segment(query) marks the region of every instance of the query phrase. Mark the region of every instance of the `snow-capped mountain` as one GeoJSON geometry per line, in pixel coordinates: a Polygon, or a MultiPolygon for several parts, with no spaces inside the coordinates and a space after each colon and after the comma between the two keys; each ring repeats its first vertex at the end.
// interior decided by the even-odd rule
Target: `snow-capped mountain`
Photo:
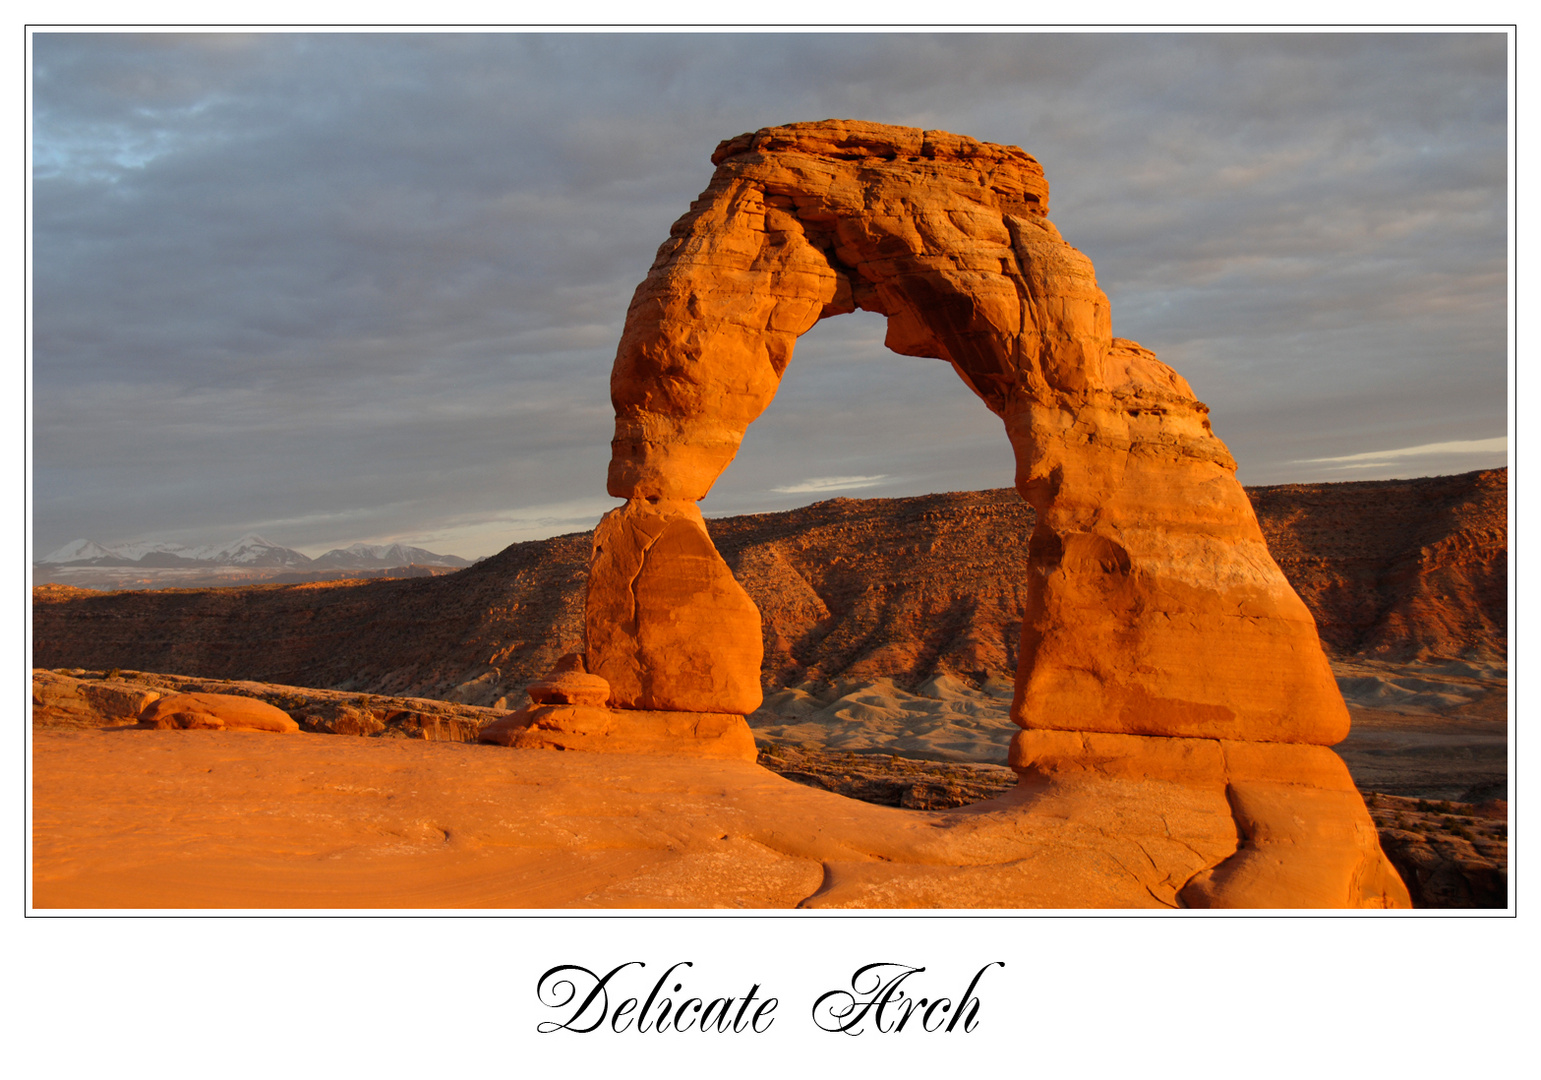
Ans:
{"type": "Polygon", "coordinates": [[[35,561],[45,564],[89,563],[94,560],[115,557],[112,551],[88,539],[76,539],[35,561]]]}
{"type": "Polygon", "coordinates": [[[115,545],[102,545],[86,539],[73,541],[37,560],[40,565],[177,567],[218,565],[264,567],[304,567],[309,565],[310,559],[299,552],[269,542],[254,534],[249,534],[227,544],[192,547],[157,541],[141,541],[115,545]]]}
{"type": "MultiPolygon", "coordinates": [[[[106,550],[113,556],[132,561],[142,561],[146,556],[157,555],[167,555],[179,558],[192,558],[189,548],[179,544],[155,541],[116,544],[106,550]]],[[[43,561],[53,562],[68,561],[60,560],[51,556],[43,561]]]]}
{"type": "Polygon", "coordinates": [[[214,551],[210,551],[208,547],[195,549],[187,554],[199,560],[224,565],[263,567],[281,566],[288,567],[308,567],[312,561],[301,553],[269,542],[255,534],[248,534],[214,551]]]}
{"type": "Polygon", "coordinates": [[[374,569],[413,565],[459,568],[470,565],[470,561],[453,556],[439,555],[420,548],[398,544],[386,545],[354,544],[346,548],[333,549],[314,561],[297,551],[270,542],[255,534],[248,534],[226,544],[193,547],[157,541],[139,541],[116,545],[102,545],[88,539],[73,540],[36,561],[42,566],[154,567],[159,568],[224,566],[257,568],[324,569],[374,569]]]}
{"type": "Polygon", "coordinates": [[[347,547],[328,551],[313,561],[312,567],[318,569],[356,569],[385,568],[412,565],[458,567],[471,565],[470,561],[451,555],[440,555],[421,548],[399,544],[385,545],[371,545],[357,543],[347,547]]]}

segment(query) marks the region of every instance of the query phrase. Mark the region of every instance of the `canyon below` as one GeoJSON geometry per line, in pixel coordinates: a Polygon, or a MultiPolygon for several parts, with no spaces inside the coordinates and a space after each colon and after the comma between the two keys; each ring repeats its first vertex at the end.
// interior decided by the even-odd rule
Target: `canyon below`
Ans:
{"type": "MultiPolygon", "coordinates": [[[[639,906],[1128,906],[1123,894],[1024,895],[1019,880],[1024,862],[1078,858],[1072,840],[1037,838],[1012,810],[1018,780],[1005,761],[1033,511],[1011,489],[885,499],[837,499],[786,512],[706,520],[711,539],[762,614],[764,703],[748,716],[759,761],[686,765],[673,760],[476,746],[479,731],[524,704],[525,692],[564,656],[582,650],[590,533],[517,544],[467,569],[429,578],[103,593],[45,584],[33,589],[35,890],[38,905],[102,907],[639,906]],[[146,730],[139,714],[158,697],[205,692],[261,699],[295,718],[300,734],[146,730]],[[510,817],[506,755],[520,759],[519,784],[542,786],[589,835],[632,830],[560,858],[557,826],[510,817]],[[819,839],[831,814],[867,840],[859,853],[819,839]],[[678,808],[669,825],[625,825],[655,796],[678,808]],[[938,877],[940,832],[974,854],[938,877]],[[197,845],[164,819],[171,791],[184,827],[190,814],[197,845]],[[596,787],[607,791],[603,813],[582,799],[596,787]]],[[[1270,551],[1314,616],[1353,726],[1336,750],[1363,794],[1385,849],[1419,906],[1503,907],[1507,893],[1507,473],[1494,469],[1450,477],[1247,489],[1270,551]]],[[[1150,906],[1176,905],[1173,887],[1151,879],[1140,886],[1150,906]]]]}

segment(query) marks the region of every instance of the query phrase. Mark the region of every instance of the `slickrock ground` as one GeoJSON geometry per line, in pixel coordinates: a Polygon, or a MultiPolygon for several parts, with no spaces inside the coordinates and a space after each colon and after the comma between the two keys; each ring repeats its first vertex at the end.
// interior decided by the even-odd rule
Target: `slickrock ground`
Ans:
{"type": "MultiPolygon", "coordinates": [[[[166,830],[185,829],[196,850],[207,841],[202,821],[191,821],[168,789],[160,806],[181,825],[134,818],[153,813],[141,794],[109,791],[95,769],[114,775],[113,755],[137,742],[101,743],[92,755],[78,756],[79,744],[45,738],[59,733],[129,735],[138,716],[162,694],[213,693],[248,696],[288,710],[307,732],[369,736],[364,742],[468,741],[503,711],[423,699],[399,699],[249,682],[201,679],[139,672],[88,672],[34,673],[36,763],[67,772],[105,816],[138,823],[112,835],[79,817],[79,810],[49,801],[75,798],[64,787],[37,787],[39,852],[69,849],[68,860],[37,863],[39,875],[70,868],[58,894],[41,889],[37,897],[74,896],[84,905],[268,905],[278,903],[267,881],[243,885],[242,867],[256,875],[277,874],[311,898],[292,896],[280,903],[415,905],[443,903],[500,904],[545,903],[538,879],[533,892],[497,899],[462,874],[460,863],[434,863],[414,894],[387,887],[372,900],[375,842],[354,838],[338,858],[352,860],[341,884],[326,884],[257,854],[231,831],[214,863],[192,859],[173,874],[188,896],[170,898],[122,875],[126,849],[166,830]],[[125,897],[111,903],[101,898],[108,887],[125,897]],[[73,834],[44,837],[55,825],[73,834]],[[434,882],[440,873],[450,873],[450,883],[434,882]]],[[[1503,725],[1498,725],[1496,755],[1482,772],[1467,774],[1457,734],[1445,736],[1453,752],[1404,755],[1382,741],[1357,754],[1349,743],[1339,748],[1363,791],[1386,850],[1420,906],[1503,907],[1507,888],[1506,804],[1471,805],[1472,794],[1462,803],[1374,794],[1376,782],[1393,790],[1464,789],[1473,775],[1485,776],[1500,796],[1504,793],[1503,725]]],[[[884,724],[802,722],[780,728],[775,739],[761,726],[760,766],[799,784],[860,801],[913,810],[952,810],[1001,796],[1015,788],[1018,777],[1000,762],[1012,726],[1004,717],[1010,693],[995,698],[1000,733],[984,761],[968,759],[956,750],[930,754],[934,761],[881,750],[884,724]],[[830,749],[822,737],[827,729],[865,746],[863,753],[830,749]]],[[[927,699],[943,713],[962,702],[982,707],[991,699],[942,680],[921,689],[936,696],[875,694],[871,685],[830,701],[831,716],[878,701],[909,701],[912,724],[927,699]]],[[[326,787],[312,793],[313,813],[332,821],[356,802],[351,787],[330,788],[339,805],[322,809],[326,787]]],[[[1430,714],[1389,714],[1389,723],[1418,722],[1424,737],[1447,722],[1430,714]]],[[[160,747],[165,755],[144,759],[172,768],[179,752],[206,744],[173,742],[160,747]]],[[[418,821],[401,822],[386,813],[379,828],[417,838],[418,821]]],[[[230,760],[249,756],[259,744],[247,742],[227,749],[230,760]]],[[[182,793],[201,805],[206,789],[182,788],[182,793]]],[[[414,752],[406,758],[380,757],[381,768],[389,772],[414,752]]],[[[146,855],[154,875],[173,872],[146,855]]],[[[158,777],[151,786],[160,789],[172,782],[158,777]]],[[[501,747],[480,747],[489,754],[504,753],[501,747]]],[[[595,755],[555,755],[581,761],[595,755]]],[[[634,882],[631,900],[643,904],[634,882]]]]}
{"type": "MultiPolygon", "coordinates": [[[[1183,784],[1146,780],[1085,789],[1075,782],[1022,784],[997,799],[950,811],[907,810],[873,805],[789,781],[749,762],[509,749],[447,742],[215,731],[44,731],[34,733],[34,907],[849,907],[1163,907],[1175,905],[1186,882],[1237,851],[1236,827],[1228,809],[1183,784]]],[[[1345,895],[1302,897],[1331,907],[1374,898],[1345,895]]]]}
{"type": "MultiPolygon", "coordinates": [[[[179,591],[102,593],[52,586],[34,588],[34,663],[41,668],[117,668],[283,683],[483,705],[523,705],[522,690],[565,654],[581,650],[589,534],[517,544],[467,570],[434,579],[179,591]]],[[[910,692],[940,671],[978,682],[1013,678],[1032,512],[1011,489],[894,499],[834,500],[787,512],[707,520],[712,539],[763,615],[765,692],[802,684],[887,678],[910,692]]],[[[1331,657],[1351,660],[1362,643],[1378,658],[1463,657],[1502,661],[1507,627],[1505,469],[1417,480],[1250,489],[1268,545],[1317,620],[1331,657]],[[1437,605],[1439,616],[1425,623],[1408,614],[1437,605]]]]}

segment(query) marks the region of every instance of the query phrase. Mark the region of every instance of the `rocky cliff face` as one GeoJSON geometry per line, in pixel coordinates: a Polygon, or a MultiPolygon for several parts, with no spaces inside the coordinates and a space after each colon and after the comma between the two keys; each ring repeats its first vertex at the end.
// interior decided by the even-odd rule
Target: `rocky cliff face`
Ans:
{"type": "Polygon", "coordinates": [[[1506,654],[1507,629],[1508,477],[1506,468],[1422,479],[1264,487],[1248,489],[1274,557],[1315,615],[1323,641],[1336,655],[1367,655],[1400,660],[1452,655],[1500,661],[1506,654]]]}
{"type": "MultiPolygon", "coordinates": [[[[98,593],[43,585],[34,591],[34,663],[39,667],[145,670],[449,699],[485,705],[516,693],[566,653],[581,650],[589,533],[513,545],[473,568],[431,579],[154,592],[98,593]]],[[[765,688],[844,678],[890,677],[911,687],[941,669],[973,679],[1010,678],[1016,664],[1032,512],[1011,489],[888,499],[837,499],[787,512],[709,520],[711,538],[763,615],[765,688]]],[[[1249,489],[1270,549],[1317,619],[1325,645],[1336,655],[1504,657],[1506,638],[1506,470],[1416,480],[1287,486],[1249,489]]]]}
{"type": "Polygon", "coordinates": [[[764,683],[768,687],[834,680],[888,677],[910,686],[942,669],[978,680],[993,676],[1010,679],[1015,670],[1028,571],[1027,537],[1032,533],[1034,514],[1011,489],[892,499],[837,499],[789,512],[720,519],[709,523],[715,543],[762,613],[764,628],[764,683]]]}

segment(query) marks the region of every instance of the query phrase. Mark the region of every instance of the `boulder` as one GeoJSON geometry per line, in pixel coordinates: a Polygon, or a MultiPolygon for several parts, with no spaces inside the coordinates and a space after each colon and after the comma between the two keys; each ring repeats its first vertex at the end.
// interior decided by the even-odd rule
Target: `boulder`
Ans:
{"type": "Polygon", "coordinates": [[[588,674],[584,669],[583,654],[568,654],[560,659],[551,672],[527,688],[527,693],[534,704],[557,705],[561,704],[600,707],[606,705],[610,695],[610,684],[601,677],[588,674]]]}
{"type": "Polygon", "coordinates": [[[287,713],[265,702],[244,696],[208,693],[185,693],[166,696],[156,701],[140,715],[142,724],[159,729],[201,729],[263,731],[279,733],[299,732],[299,725],[287,713]]]}

